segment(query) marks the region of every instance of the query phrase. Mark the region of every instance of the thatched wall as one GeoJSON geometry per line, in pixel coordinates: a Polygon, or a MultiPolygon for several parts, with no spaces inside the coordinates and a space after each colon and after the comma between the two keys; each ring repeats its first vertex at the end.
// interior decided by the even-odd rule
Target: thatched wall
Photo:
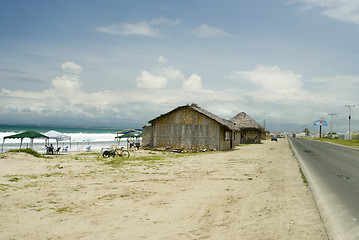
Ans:
{"type": "Polygon", "coordinates": [[[142,146],[148,147],[152,147],[152,126],[144,126],[142,130],[142,146]]]}
{"type": "Polygon", "coordinates": [[[174,149],[192,149],[201,150],[206,149],[225,150],[230,148],[230,143],[231,137],[227,140],[225,140],[225,131],[226,127],[221,125],[216,121],[190,107],[182,107],[151,121],[152,125],[152,147],[156,148],[167,147],[174,149]]]}

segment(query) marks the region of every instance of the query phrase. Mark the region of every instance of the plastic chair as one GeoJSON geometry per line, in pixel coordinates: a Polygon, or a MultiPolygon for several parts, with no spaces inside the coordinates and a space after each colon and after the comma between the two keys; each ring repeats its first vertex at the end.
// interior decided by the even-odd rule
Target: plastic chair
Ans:
{"type": "Polygon", "coordinates": [[[60,152],[61,147],[59,147],[55,150],[56,154],[57,154],[61,153],[60,152]]]}
{"type": "Polygon", "coordinates": [[[66,148],[63,148],[62,152],[68,152],[68,146],[64,147],[66,148]]]}

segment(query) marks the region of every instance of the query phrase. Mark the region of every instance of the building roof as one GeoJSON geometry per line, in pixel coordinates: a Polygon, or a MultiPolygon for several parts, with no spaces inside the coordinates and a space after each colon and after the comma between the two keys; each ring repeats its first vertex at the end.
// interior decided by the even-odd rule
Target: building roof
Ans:
{"type": "Polygon", "coordinates": [[[265,130],[264,127],[257,123],[257,122],[244,112],[242,112],[231,118],[231,120],[235,125],[235,129],[241,129],[239,130],[250,129],[260,130],[264,131],[265,130]]]}
{"type": "Polygon", "coordinates": [[[189,105],[189,104],[182,106],[180,106],[164,114],[163,114],[156,118],[149,121],[149,123],[152,123],[156,121],[156,120],[165,116],[182,108],[190,108],[199,113],[217,122],[222,125],[227,127],[232,130],[234,130],[234,124],[230,121],[222,118],[212,113],[211,113],[204,109],[193,103],[194,104],[189,105]]]}
{"type": "Polygon", "coordinates": [[[244,112],[242,112],[238,114],[229,120],[224,119],[200,107],[196,104],[192,103],[192,104],[183,105],[176,108],[151,120],[148,122],[151,124],[157,120],[178,110],[184,108],[190,108],[199,113],[207,117],[232,130],[256,130],[265,131],[264,127],[257,123],[257,122],[244,112]]]}

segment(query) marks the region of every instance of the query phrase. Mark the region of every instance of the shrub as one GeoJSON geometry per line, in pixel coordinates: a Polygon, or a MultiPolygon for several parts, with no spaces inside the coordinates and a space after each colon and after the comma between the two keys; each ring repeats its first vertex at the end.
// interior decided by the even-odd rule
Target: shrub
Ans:
{"type": "Polygon", "coordinates": [[[43,156],[39,153],[29,148],[25,148],[27,149],[20,149],[10,150],[7,152],[23,152],[34,156],[39,158],[43,158],[45,156],[43,156]]]}

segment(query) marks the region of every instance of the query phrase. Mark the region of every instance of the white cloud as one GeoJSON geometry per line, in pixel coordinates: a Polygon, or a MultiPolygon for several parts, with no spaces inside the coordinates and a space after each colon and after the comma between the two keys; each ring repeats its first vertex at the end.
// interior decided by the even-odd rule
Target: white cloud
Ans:
{"type": "Polygon", "coordinates": [[[76,64],[72,62],[66,62],[62,64],[61,67],[62,70],[68,73],[75,74],[80,74],[82,72],[82,68],[81,66],[76,64]]]}
{"type": "Polygon", "coordinates": [[[151,74],[147,71],[142,71],[141,74],[141,76],[137,77],[137,87],[142,88],[165,88],[167,83],[167,79],[165,77],[153,75],[151,74]]]}
{"type": "Polygon", "coordinates": [[[206,38],[210,38],[223,37],[227,37],[232,35],[219,28],[213,27],[211,27],[205,24],[203,24],[201,25],[193,31],[193,35],[194,33],[197,37],[206,38]]]}
{"type": "Polygon", "coordinates": [[[61,65],[61,69],[65,72],[65,74],[56,78],[52,80],[52,87],[55,92],[60,93],[64,93],[69,94],[73,93],[72,97],[76,97],[76,95],[80,93],[81,85],[82,85],[79,79],[79,75],[82,71],[82,67],[72,62],[66,62],[61,65]]]}
{"type": "Polygon", "coordinates": [[[200,76],[196,74],[192,74],[186,81],[184,81],[183,85],[183,89],[186,91],[201,91],[202,89],[202,85],[201,78],[200,76]]]}
{"type": "Polygon", "coordinates": [[[301,6],[301,10],[308,10],[313,8],[318,7],[323,9],[321,14],[334,19],[347,22],[351,22],[359,25],[359,1],[355,0],[292,0],[288,3],[298,3],[302,4],[301,6]]]}
{"type": "Polygon", "coordinates": [[[139,35],[151,37],[159,37],[160,35],[159,31],[146,22],[138,22],[136,23],[122,23],[118,25],[114,25],[105,27],[100,27],[97,29],[98,31],[110,34],[119,35],[123,35],[127,36],[132,35],[139,35]]]}
{"type": "Polygon", "coordinates": [[[159,38],[164,36],[162,32],[166,31],[165,27],[170,27],[179,24],[179,20],[174,21],[161,17],[155,18],[148,22],[144,21],[137,22],[131,23],[126,23],[114,24],[109,26],[101,27],[97,27],[97,31],[109,34],[118,35],[123,35],[125,36],[136,35],[159,38]]]}
{"type": "Polygon", "coordinates": [[[180,70],[176,69],[175,69],[172,67],[167,67],[162,70],[163,71],[163,75],[167,77],[168,78],[172,79],[176,79],[183,80],[184,79],[184,75],[180,70]]]}
{"type": "Polygon", "coordinates": [[[347,104],[346,102],[350,102],[357,98],[357,94],[359,87],[359,76],[351,75],[338,75],[334,76],[322,76],[307,80],[311,83],[312,88],[315,91],[321,92],[321,95],[325,95],[328,99],[334,98],[333,99],[336,103],[347,104]]]}
{"type": "Polygon", "coordinates": [[[310,123],[320,117],[328,117],[328,112],[334,112],[338,113],[343,113],[345,104],[355,104],[352,99],[357,99],[357,93],[359,89],[359,80],[358,76],[325,76],[303,80],[303,76],[292,71],[280,69],[278,66],[270,66],[258,65],[254,70],[240,71],[233,72],[229,77],[232,80],[237,80],[239,89],[244,85],[251,83],[252,88],[242,91],[237,90],[238,94],[241,94],[243,98],[239,102],[246,108],[268,120],[279,122],[304,123],[302,124],[310,123]]]}
{"type": "Polygon", "coordinates": [[[98,27],[96,30],[99,32],[103,32],[103,33],[116,35],[121,34],[120,27],[120,26],[115,24],[115,25],[108,26],[104,27],[98,27]]]}
{"type": "MultiPolygon", "coordinates": [[[[198,74],[193,74],[186,80],[185,89],[175,88],[166,88],[167,77],[179,80],[183,82],[185,78],[181,71],[172,67],[164,67],[161,75],[156,75],[152,74],[147,71],[142,71],[140,76],[137,79],[140,89],[129,90],[117,89],[112,88],[108,90],[89,93],[82,90],[82,84],[78,75],[70,74],[64,74],[53,79],[51,87],[43,91],[16,91],[5,89],[0,90],[0,119],[26,119],[29,123],[32,119],[37,123],[43,120],[55,120],[63,124],[65,119],[68,123],[75,121],[93,121],[101,123],[107,122],[111,125],[122,119],[130,119],[145,122],[159,114],[165,112],[174,107],[183,104],[195,102],[206,108],[207,104],[212,102],[231,101],[239,101],[242,95],[237,92],[230,93],[226,92],[196,91],[201,89],[201,78],[198,74]]],[[[223,110],[221,113],[229,112],[223,110]]]]}
{"type": "MultiPolygon", "coordinates": [[[[51,87],[43,91],[16,91],[5,89],[0,90],[0,119],[28,119],[31,115],[35,119],[59,119],[60,121],[78,119],[85,121],[111,122],[110,125],[125,119],[130,119],[145,122],[177,106],[193,102],[212,112],[228,119],[239,112],[244,111],[253,116],[259,116],[259,120],[282,122],[301,123],[311,122],[319,117],[325,117],[325,111],[336,112],[339,119],[341,112],[347,114],[344,104],[358,104],[351,101],[356,98],[359,87],[359,76],[327,76],[303,80],[302,76],[289,70],[284,70],[277,66],[270,66],[258,65],[253,70],[237,71],[231,74],[231,78],[238,82],[237,86],[227,90],[224,83],[222,89],[207,90],[202,88],[202,77],[198,74],[193,74],[187,77],[178,69],[168,66],[163,67],[155,74],[143,70],[137,80],[138,89],[129,89],[113,88],[91,92],[86,92],[83,88],[79,76],[74,74],[64,74],[53,79],[51,87]],[[175,87],[167,87],[169,79],[174,79],[183,85],[175,87]],[[242,86],[248,83],[253,84],[256,88],[243,90],[242,86]]],[[[359,119],[359,115],[355,116],[357,112],[353,111],[353,119],[359,119]]]]}
{"type": "Polygon", "coordinates": [[[256,84],[260,88],[267,90],[275,91],[277,92],[282,90],[286,90],[301,89],[302,87],[302,80],[301,82],[302,77],[300,74],[296,74],[290,71],[285,71],[281,70],[278,66],[272,66],[272,67],[261,65],[257,65],[254,71],[240,71],[232,73],[231,77],[233,78],[237,77],[246,79],[256,84]]]}
{"type": "MultiPolygon", "coordinates": [[[[251,71],[237,71],[231,74],[229,78],[237,80],[241,85],[245,85],[247,82],[253,85],[254,88],[243,93],[244,97],[253,104],[266,103],[270,103],[278,105],[288,105],[292,104],[294,106],[299,104],[297,103],[312,102],[318,103],[324,100],[317,95],[311,93],[303,89],[302,75],[296,74],[291,71],[286,70],[282,70],[277,66],[271,66],[257,65],[255,69],[251,71]]],[[[270,108],[268,108],[262,110],[265,112],[270,108]]]]}
{"type": "Polygon", "coordinates": [[[160,55],[158,59],[159,64],[160,63],[167,64],[168,61],[167,60],[164,56],[160,55]]]}
{"type": "Polygon", "coordinates": [[[179,24],[180,22],[180,20],[175,20],[175,21],[167,19],[168,18],[160,17],[155,17],[157,18],[153,18],[150,23],[153,25],[163,25],[174,26],[179,24]]]}
{"type": "Polygon", "coordinates": [[[53,81],[52,79],[52,86],[55,91],[59,91],[68,93],[71,92],[76,92],[80,90],[81,86],[81,84],[78,77],[76,76],[74,76],[64,75],[60,77],[56,77],[53,81]]]}

